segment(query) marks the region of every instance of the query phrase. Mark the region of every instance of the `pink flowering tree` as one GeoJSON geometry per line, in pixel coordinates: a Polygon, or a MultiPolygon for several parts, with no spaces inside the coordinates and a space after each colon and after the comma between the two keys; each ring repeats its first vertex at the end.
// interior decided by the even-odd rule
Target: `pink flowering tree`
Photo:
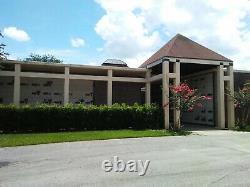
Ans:
{"type": "Polygon", "coordinates": [[[246,83],[243,88],[238,91],[234,92],[234,95],[233,95],[229,93],[230,96],[233,97],[236,110],[238,118],[237,117],[236,122],[239,128],[242,129],[247,128],[245,127],[250,126],[250,124],[248,124],[250,116],[250,83],[246,83]]]}
{"type": "MultiPolygon", "coordinates": [[[[172,86],[170,89],[171,93],[170,102],[175,110],[181,111],[180,112],[180,118],[183,112],[192,112],[196,107],[201,108],[203,107],[203,102],[209,100],[213,99],[212,98],[207,96],[199,96],[198,91],[199,90],[191,88],[188,84],[184,83],[179,84],[181,85],[176,86],[172,86]]],[[[180,125],[176,125],[175,123],[175,127],[177,127],[180,125]]],[[[179,120],[178,123],[180,123],[180,119],[177,119],[179,120]]]]}

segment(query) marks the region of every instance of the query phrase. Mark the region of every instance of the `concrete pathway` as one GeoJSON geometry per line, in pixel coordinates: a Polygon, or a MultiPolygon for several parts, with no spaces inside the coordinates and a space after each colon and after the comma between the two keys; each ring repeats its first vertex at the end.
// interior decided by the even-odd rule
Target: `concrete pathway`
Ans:
{"type": "Polygon", "coordinates": [[[172,186],[250,186],[250,133],[215,130],[209,130],[207,131],[195,131],[193,135],[173,137],[146,138],[79,142],[51,144],[19,147],[13,148],[0,148],[0,186],[22,186],[26,187],[45,186],[172,186]],[[140,176],[134,172],[105,172],[102,168],[102,160],[113,160],[113,156],[117,156],[122,160],[126,161],[131,160],[150,160],[149,168],[145,176],[140,176]]]}

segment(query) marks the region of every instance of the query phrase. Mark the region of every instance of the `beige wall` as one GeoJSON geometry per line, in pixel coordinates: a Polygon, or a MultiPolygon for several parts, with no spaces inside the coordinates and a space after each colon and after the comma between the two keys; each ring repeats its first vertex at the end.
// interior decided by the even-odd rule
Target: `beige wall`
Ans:
{"type": "MultiPolygon", "coordinates": [[[[20,90],[21,88],[20,97],[20,103],[24,104],[29,103],[27,104],[44,103],[54,103],[63,104],[64,94],[64,79],[35,78],[27,78],[21,77],[21,83],[20,90]]],[[[70,91],[69,96],[70,102],[75,103],[83,102],[87,104],[93,104],[93,81],[77,80],[70,80],[70,91]]],[[[2,99],[2,103],[7,104],[13,103],[13,77],[0,77],[0,102],[2,99]]]]}
{"type": "Polygon", "coordinates": [[[37,78],[21,78],[21,92],[20,103],[26,103],[30,104],[41,103],[55,103],[62,104],[63,102],[63,85],[64,83],[62,79],[57,79],[37,78]]]}
{"type": "MultiPolygon", "coordinates": [[[[109,87],[106,87],[105,90],[101,90],[103,94],[102,104],[106,104],[110,105],[115,102],[126,102],[130,103],[134,101],[139,103],[141,100],[137,98],[140,93],[139,88],[136,86],[136,92],[130,91],[135,89],[134,84],[139,84],[145,86],[146,80],[145,78],[147,70],[144,68],[137,68],[98,66],[77,65],[67,64],[57,64],[35,63],[33,62],[29,63],[25,63],[18,61],[11,61],[7,60],[2,62],[1,63],[0,77],[9,77],[15,80],[13,86],[12,94],[3,95],[3,96],[7,102],[7,97],[12,98],[12,101],[8,101],[17,105],[21,103],[38,103],[42,102],[53,103],[59,103],[66,104],[70,102],[77,103],[84,101],[87,105],[93,103],[93,92],[94,81],[104,81],[105,86],[108,82],[109,87]],[[114,97],[112,97],[112,88],[117,87],[120,83],[125,86],[129,93],[132,92],[133,94],[128,94],[127,97],[130,97],[126,100],[123,98],[127,96],[123,92],[119,92],[119,90],[123,90],[123,86],[119,87],[118,90],[114,89],[115,94],[119,95],[114,97]],[[48,81],[50,85],[46,87],[42,86],[48,81]],[[127,84],[132,84],[131,88],[127,88],[127,84]],[[109,96],[107,99],[107,92],[109,96]],[[121,98],[117,99],[120,95],[121,98]],[[115,86],[112,86],[113,82],[115,86]]],[[[10,92],[4,88],[6,87],[0,87],[3,91],[1,92],[10,92]]]]}

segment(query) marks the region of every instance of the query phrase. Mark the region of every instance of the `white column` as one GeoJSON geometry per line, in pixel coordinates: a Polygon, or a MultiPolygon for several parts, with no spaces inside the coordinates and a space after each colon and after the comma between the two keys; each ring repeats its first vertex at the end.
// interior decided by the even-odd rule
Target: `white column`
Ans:
{"type": "Polygon", "coordinates": [[[113,74],[112,69],[109,69],[108,71],[108,75],[107,90],[107,105],[110,106],[112,105],[112,78],[113,74]]]}
{"type": "Polygon", "coordinates": [[[13,103],[18,106],[19,106],[20,102],[20,76],[21,68],[21,64],[15,64],[15,69],[14,84],[14,88],[13,99],[13,103]]]}
{"type": "MultiPolygon", "coordinates": [[[[177,86],[180,84],[180,62],[174,62],[173,66],[174,68],[175,77],[174,81],[174,85],[177,86]]],[[[180,129],[180,110],[178,110],[174,109],[174,121],[175,129],[180,129]]]]}
{"type": "Polygon", "coordinates": [[[144,103],[149,104],[151,103],[151,84],[150,80],[151,74],[151,70],[148,69],[146,73],[146,83],[145,98],[146,96],[145,100],[146,102],[144,103]]]}
{"type": "MultiPolygon", "coordinates": [[[[228,128],[230,129],[234,128],[235,124],[235,115],[234,102],[233,98],[232,98],[228,96],[227,97],[227,114],[228,128]]],[[[233,94],[234,92],[234,76],[233,67],[231,64],[227,69],[228,75],[230,78],[228,82],[227,83],[227,87],[229,91],[233,94]]]]}
{"type": "Polygon", "coordinates": [[[216,85],[217,100],[216,105],[217,103],[217,118],[216,123],[217,121],[217,127],[221,129],[224,129],[225,127],[225,107],[224,84],[224,74],[223,65],[219,65],[218,67],[217,65],[217,72],[216,76],[217,82],[216,80],[217,87],[216,85]]]}
{"type": "Polygon", "coordinates": [[[165,60],[163,60],[162,65],[162,103],[163,109],[164,121],[164,125],[165,129],[169,129],[169,62],[165,60]]]}
{"type": "Polygon", "coordinates": [[[64,87],[64,104],[70,103],[69,102],[69,74],[70,70],[69,67],[65,67],[65,72],[64,87]]]}

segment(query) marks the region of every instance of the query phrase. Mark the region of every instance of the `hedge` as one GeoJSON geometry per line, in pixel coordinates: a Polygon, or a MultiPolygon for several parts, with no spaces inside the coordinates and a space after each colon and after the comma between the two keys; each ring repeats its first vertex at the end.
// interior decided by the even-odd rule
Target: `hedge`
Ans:
{"type": "Polygon", "coordinates": [[[162,111],[157,105],[140,105],[136,104],[132,106],[121,104],[116,104],[109,106],[81,105],[83,104],[75,105],[71,105],[71,104],[63,106],[57,105],[43,105],[25,105],[18,107],[11,105],[0,105],[0,131],[4,133],[21,132],[48,132],[67,131],[94,130],[129,129],[129,128],[136,129],[159,129],[163,128],[162,115],[162,111]]]}

